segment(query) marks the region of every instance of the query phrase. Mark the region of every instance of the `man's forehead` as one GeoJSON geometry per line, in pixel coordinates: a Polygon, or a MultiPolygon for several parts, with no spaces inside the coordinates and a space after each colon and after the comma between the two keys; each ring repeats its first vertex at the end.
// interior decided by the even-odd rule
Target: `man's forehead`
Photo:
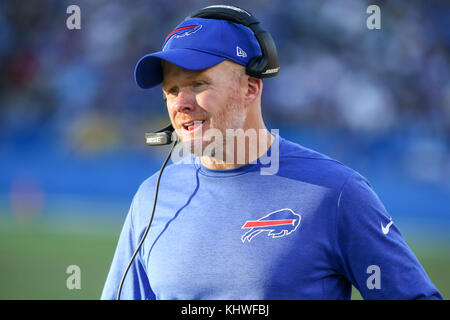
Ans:
{"type": "Polygon", "coordinates": [[[199,77],[200,76],[204,76],[206,70],[189,70],[181,68],[175,65],[165,61],[162,62],[163,67],[162,86],[163,89],[168,85],[174,81],[183,80],[191,80],[199,77]]]}
{"type": "Polygon", "coordinates": [[[163,84],[174,77],[184,77],[188,79],[193,78],[200,76],[212,76],[216,73],[222,77],[225,76],[225,73],[232,72],[236,72],[245,73],[245,68],[238,64],[231,61],[226,60],[216,65],[206,69],[198,70],[190,70],[184,69],[167,61],[163,60],[161,62],[163,70],[163,84]]]}
{"type": "Polygon", "coordinates": [[[162,67],[163,71],[163,76],[172,75],[180,75],[182,74],[188,76],[194,76],[199,74],[203,72],[208,69],[198,70],[190,70],[182,68],[176,65],[164,60],[161,60],[162,67]]]}

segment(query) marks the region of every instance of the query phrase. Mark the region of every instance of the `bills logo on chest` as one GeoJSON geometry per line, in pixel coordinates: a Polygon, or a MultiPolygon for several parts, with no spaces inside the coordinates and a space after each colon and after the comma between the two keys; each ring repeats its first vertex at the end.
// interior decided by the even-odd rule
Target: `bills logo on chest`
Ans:
{"type": "Polygon", "coordinates": [[[301,218],[300,214],[296,213],[291,209],[286,208],[274,211],[256,220],[247,220],[242,227],[242,229],[248,230],[241,238],[242,242],[248,241],[249,242],[255,237],[263,232],[267,233],[267,236],[274,238],[278,238],[287,236],[296,231],[300,224],[301,218]]]}

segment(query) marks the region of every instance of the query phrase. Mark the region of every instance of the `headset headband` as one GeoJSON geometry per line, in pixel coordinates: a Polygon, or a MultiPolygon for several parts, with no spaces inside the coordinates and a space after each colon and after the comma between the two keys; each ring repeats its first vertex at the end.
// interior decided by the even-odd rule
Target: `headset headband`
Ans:
{"type": "Polygon", "coordinates": [[[260,46],[262,52],[262,56],[258,56],[251,59],[246,67],[246,73],[251,76],[259,78],[267,78],[276,76],[278,73],[280,68],[278,60],[277,50],[274,42],[269,32],[268,32],[261,27],[259,22],[252,14],[245,10],[234,6],[218,5],[214,5],[203,8],[192,15],[188,18],[200,17],[198,18],[226,20],[241,24],[251,29],[255,36],[260,46]]]}

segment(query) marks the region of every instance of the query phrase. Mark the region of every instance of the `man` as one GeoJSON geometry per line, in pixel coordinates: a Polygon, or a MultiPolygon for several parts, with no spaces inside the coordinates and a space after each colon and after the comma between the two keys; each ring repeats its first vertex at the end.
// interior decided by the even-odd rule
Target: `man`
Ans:
{"type": "MultiPolygon", "coordinates": [[[[162,51],[143,57],[136,66],[136,80],[141,87],[150,88],[161,83],[171,122],[182,143],[193,154],[183,161],[168,166],[161,177],[159,195],[151,227],[125,278],[121,299],[350,299],[353,284],[365,299],[443,299],[403,239],[399,231],[365,178],[353,170],[326,156],[271,134],[265,126],[261,113],[262,80],[246,74],[245,67],[252,58],[263,54],[251,29],[237,23],[213,19],[191,18],[182,22],[166,38],[162,51]],[[241,133],[256,132],[245,136],[244,143],[238,143],[241,133]],[[269,164],[275,170],[262,174],[269,164]]],[[[152,209],[157,173],[142,183],[134,198],[122,230],[112,264],[101,299],[115,299],[122,276],[145,231],[152,209]]]]}

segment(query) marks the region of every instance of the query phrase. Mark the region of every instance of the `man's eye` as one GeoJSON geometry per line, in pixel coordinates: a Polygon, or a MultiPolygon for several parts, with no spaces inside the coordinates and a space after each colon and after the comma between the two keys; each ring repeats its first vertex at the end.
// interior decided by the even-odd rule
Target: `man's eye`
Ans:
{"type": "Polygon", "coordinates": [[[169,94],[173,94],[174,95],[178,94],[179,90],[178,87],[172,87],[174,88],[170,88],[168,91],[169,94]]]}
{"type": "Polygon", "coordinates": [[[195,83],[194,81],[194,87],[199,87],[205,84],[203,83],[205,82],[200,81],[196,81],[195,83]]]}

